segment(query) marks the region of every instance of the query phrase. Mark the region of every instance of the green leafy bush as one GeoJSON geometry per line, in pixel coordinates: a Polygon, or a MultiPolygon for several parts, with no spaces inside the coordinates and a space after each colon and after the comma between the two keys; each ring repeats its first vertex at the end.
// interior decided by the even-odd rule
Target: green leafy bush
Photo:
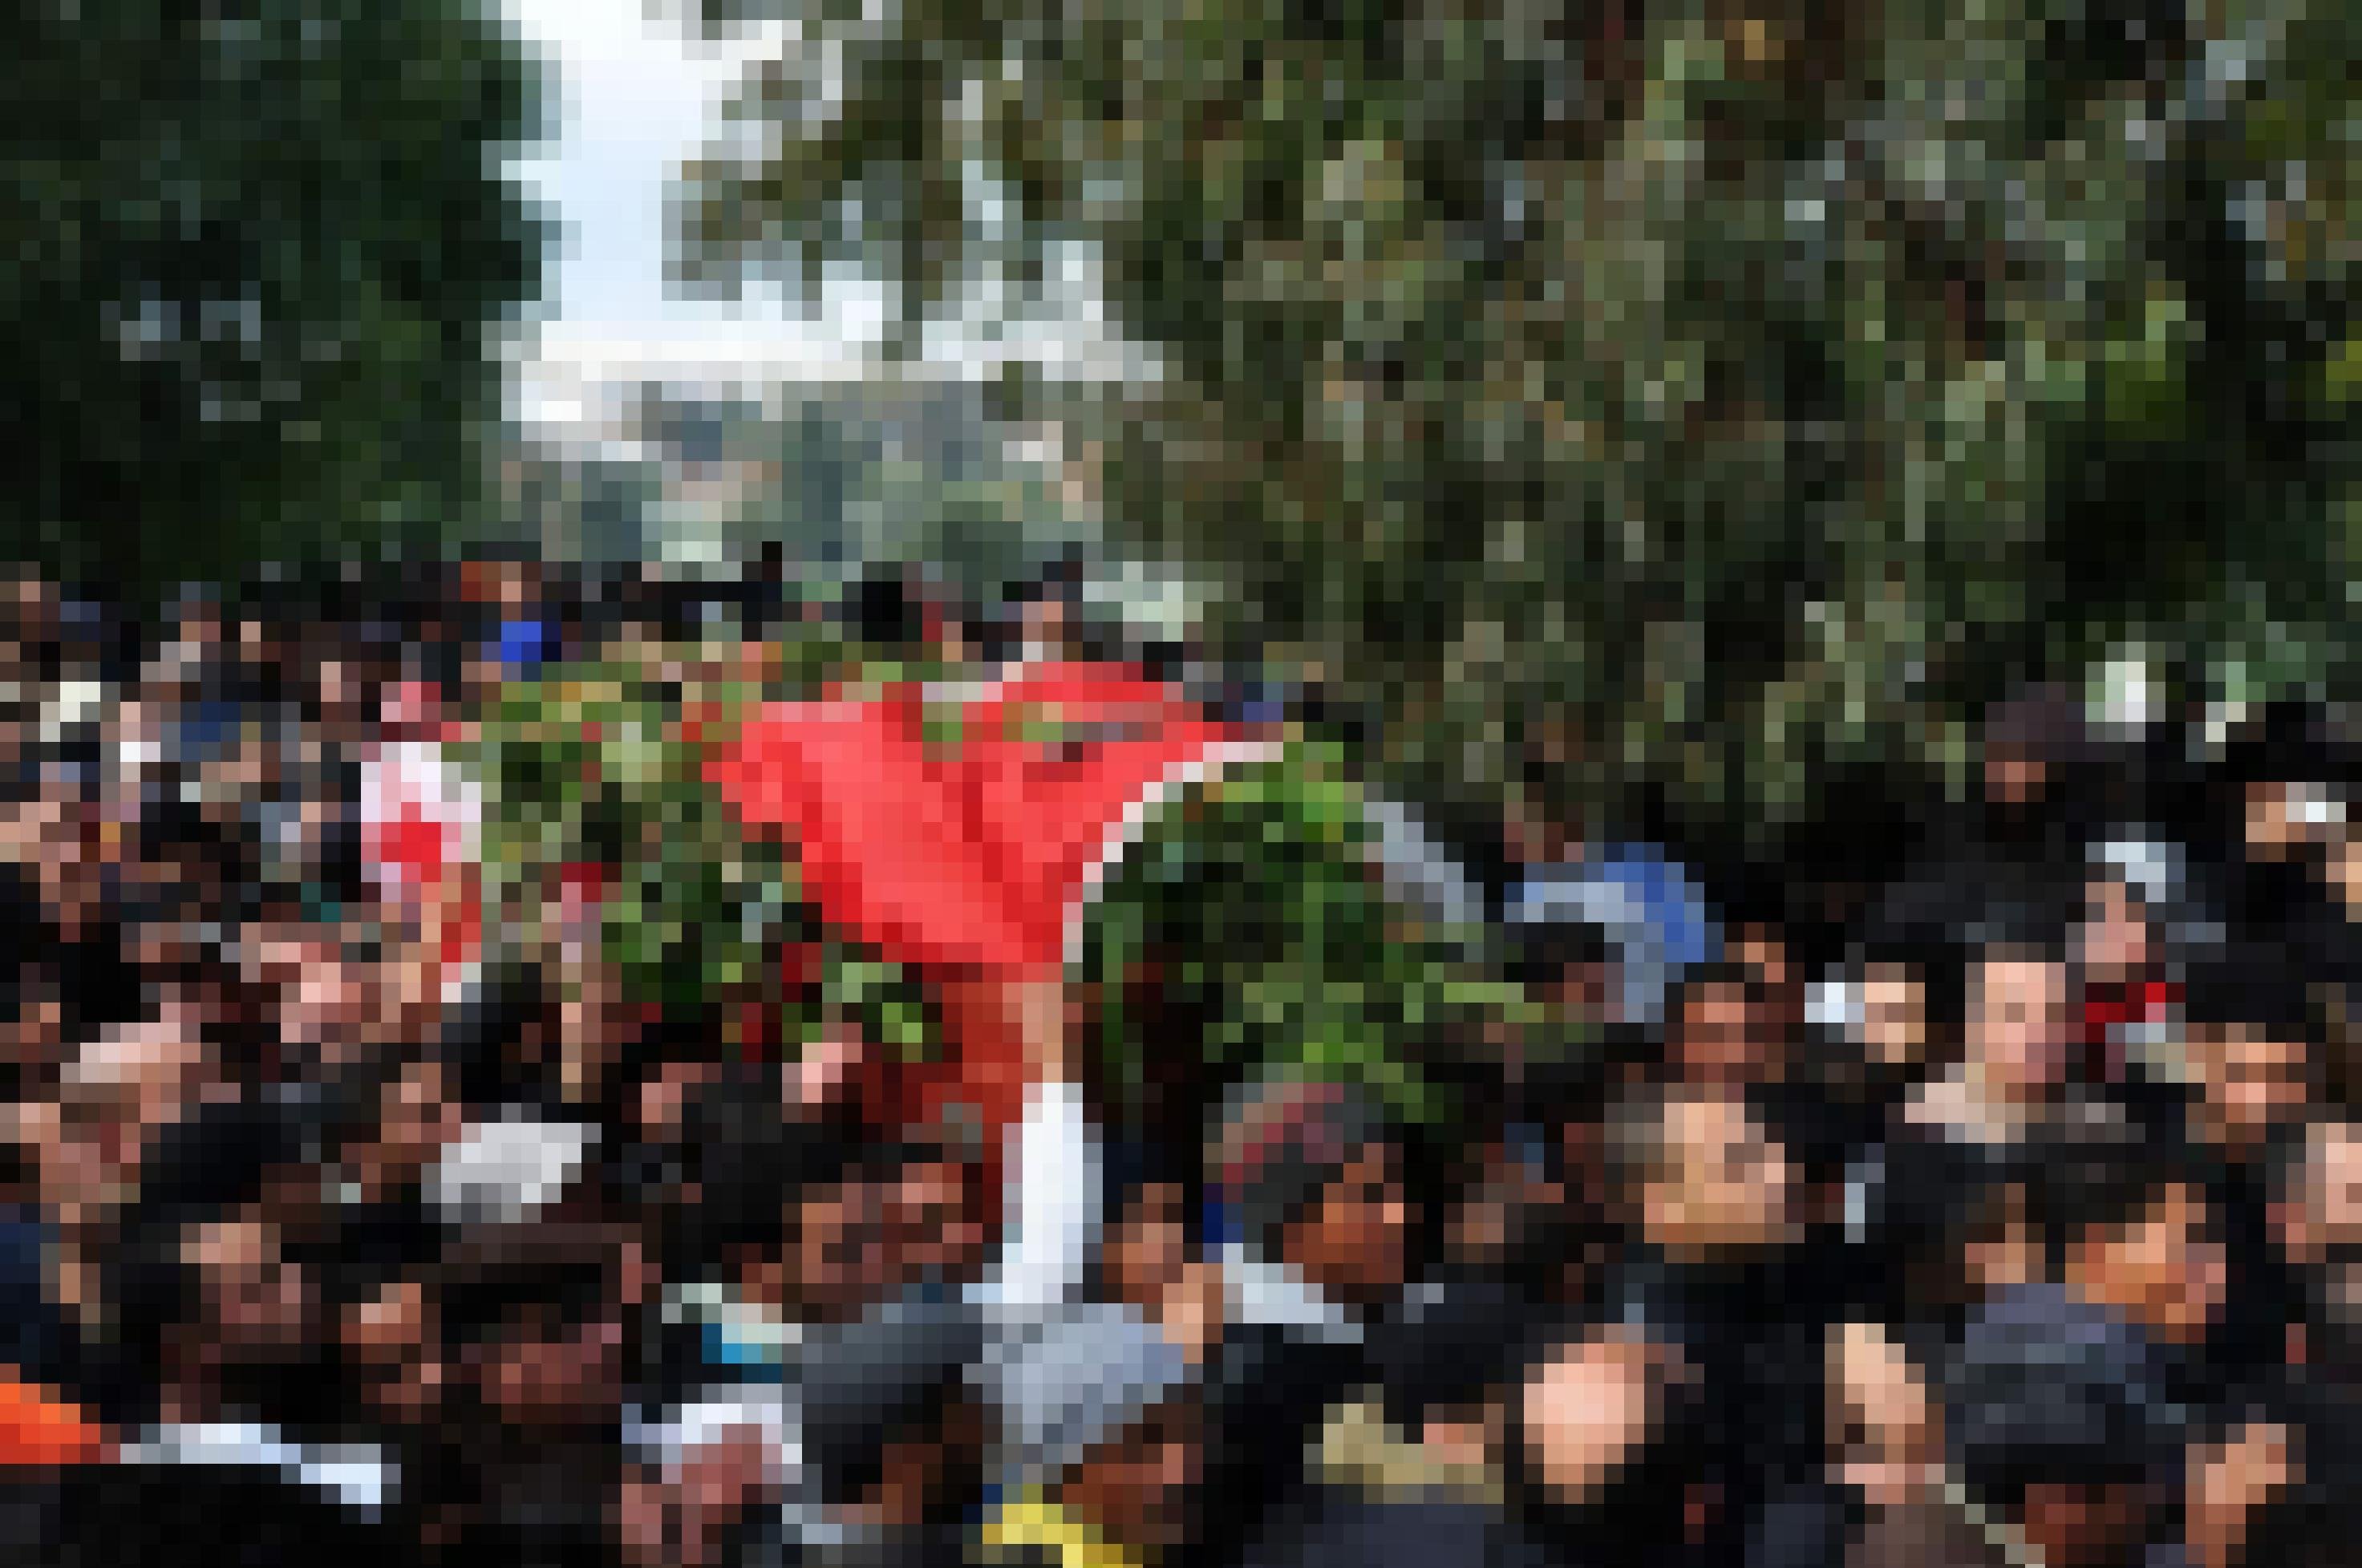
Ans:
{"type": "Polygon", "coordinates": [[[907,672],[869,663],[832,635],[806,628],[766,647],[775,660],[749,672],[735,648],[645,646],[508,685],[483,715],[460,760],[483,782],[487,802],[483,839],[488,922],[496,963],[561,961],[563,885],[582,867],[596,867],[604,888],[598,904],[598,952],[614,967],[627,999],[692,1018],[714,1004],[752,1000],[779,1010],[780,1037],[791,1045],[840,1019],[909,1058],[933,1051],[937,1025],[915,979],[856,944],[822,939],[803,903],[792,850],[771,834],[747,834],[705,776],[712,750],[756,701],[812,697],[839,678],[894,679],[907,672]],[[791,990],[780,983],[791,948],[808,942],[819,972],[791,990]]]}
{"type": "Polygon", "coordinates": [[[1119,1113],[1138,1115],[1159,1076],[1150,1054],[1199,1043],[1214,1080],[1268,1068],[1345,1076],[1369,1084],[1414,1121],[1450,1114],[1450,1097],[1433,1068],[1481,1013],[1509,1020],[1515,999],[1466,948],[1465,934],[1428,924],[1387,891],[1371,857],[1373,839],[1360,788],[1308,751],[1191,790],[1153,816],[1124,861],[1111,872],[1087,920],[1079,977],[1098,1003],[1089,1026],[1104,1078],[1119,1113]]]}

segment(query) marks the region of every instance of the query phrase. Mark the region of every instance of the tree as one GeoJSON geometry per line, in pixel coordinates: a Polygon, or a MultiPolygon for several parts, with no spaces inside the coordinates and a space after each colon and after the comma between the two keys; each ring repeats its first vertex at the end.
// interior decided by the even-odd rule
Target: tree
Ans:
{"type": "Polygon", "coordinates": [[[490,483],[481,448],[501,417],[499,368],[486,353],[489,332],[536,290],[543,231],[502,172],[502,153],[541,130],[536,83],[513,33],[473,0],[23,0],[0,17],[0,57],[7,61],[0,133],[0,389],[17,453],[0,513],[6,551],[74,574],[138,584],[246,571],[259,558],[377,552],[381,545],[426,545],[484,519],[490,483]]]}
{"type": "Polygon", "coordinates": [[[1162,353],[1167,375],[1100,410],[1109,524],[1219,576],[1243,634],[1292,646],[1392,717],[1380,761],[1438,790],[1501,788],[1528,769],[1597,805],[1636,780],[1663,790],[1682,820],[1760,842],[1854,766],[1929,781],[1958,774],[1974,712],[2007,684],[2122,644],[2313,647],[2298,679],[2339,678],[2356,490],[2353,73],[2362,15],[2333,0],[2053,5],[2042,0],[1727,0],[1572,6],[1499,0],[909,0],[887,13],[812,0],[784,57],[751,76],[736,112],[778,134],[694,169],[689,257],[706,276],[818,273],[850,256],[898,281],[915,319],[988,263],[1039,282],[1061,246],[1096,249],[1121,326],[1162,353]]]}

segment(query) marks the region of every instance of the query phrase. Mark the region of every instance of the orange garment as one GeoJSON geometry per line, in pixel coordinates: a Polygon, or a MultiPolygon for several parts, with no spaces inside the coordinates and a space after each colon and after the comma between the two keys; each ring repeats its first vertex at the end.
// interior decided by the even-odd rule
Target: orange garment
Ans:
{"type": "Polygon", "coordinates": [[[54,1390],[23,1382],[12,1374],[0,1373],[0,1467],[54,1466],[104,1462],[111,1449],[102,1427],[79,1407],[60,1397],[54,1390]]]}

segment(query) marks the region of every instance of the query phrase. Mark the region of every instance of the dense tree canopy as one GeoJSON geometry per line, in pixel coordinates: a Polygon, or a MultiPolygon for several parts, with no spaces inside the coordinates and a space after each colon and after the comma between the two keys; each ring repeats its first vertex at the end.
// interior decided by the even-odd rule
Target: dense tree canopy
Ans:
{"type": "Polygon", "coordinates": [[[503,316],[537,293],[543,235],[502,167],[506,151],[542,130],[535,80],[513,32],[478,0],[24,0],[0,13],[0,390],[17,457],[0,514],[7,555],[33,555],[63,570],[113,580],[243,575],[256,559],[442,539],[483,519],[480,440],[498,428],[500,370],[486,350],[503,316]]]}
{"type": "MultiPolygon", "coordinates": [[[[1581,799],[1648,779],[1702,822],[1757,825],[1795,815],[1832,767],[1957,767],[1968,717],[2001,685],[2137,638],[2157,651],[2271,652],[2289,679],[2333,672],[2354,543],[2355,263],[2353,75],[2362,16],[2338,0],[1905,0],[1559,4],[1511,0],[911,0],[878,8],[780,0],[795,41],[751,80],[740,111],[771,136],[736,140],[696,171],[689,258],[708,275],[803,275],[851,258],[898,279],[914,319],[989,265],[1054,288],[1075,245],[1097,248],[1120,326],[1163,354],[1164,378],[1081,412],[1104,423],[1109,524],[1219,577],[1241,627],[1303,654],[1394,718],[1385,761],[1418,775],[1497,786],[1537,760],[1581,799]]],[[[767,6],[711,6],[717,25],[767,6]]]]}

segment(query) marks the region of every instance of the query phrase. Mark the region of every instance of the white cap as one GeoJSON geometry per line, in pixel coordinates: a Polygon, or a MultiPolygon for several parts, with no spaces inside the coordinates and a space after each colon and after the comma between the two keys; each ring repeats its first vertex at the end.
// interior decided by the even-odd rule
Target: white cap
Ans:
{"type": "Polygon", "coordinates": [[[474,1123],[445,1152],[427,1177],[428,1199],[449,1219],[513,1222],[526,1219],[558,1198],[580,1173],[599,1136],[596,1128],[585,1124],[540,1121],[513,1112],[504,1120],[474,1123]]]}
{"type": "Polygon", "coordinates": [[[1812,1026],[1855,1035],[1864,1027],[1866,1013],[1860,984],[1855,977],[1840,972],[1813,983],[1806,991],[1805,1020],[1812,1026]]]}

